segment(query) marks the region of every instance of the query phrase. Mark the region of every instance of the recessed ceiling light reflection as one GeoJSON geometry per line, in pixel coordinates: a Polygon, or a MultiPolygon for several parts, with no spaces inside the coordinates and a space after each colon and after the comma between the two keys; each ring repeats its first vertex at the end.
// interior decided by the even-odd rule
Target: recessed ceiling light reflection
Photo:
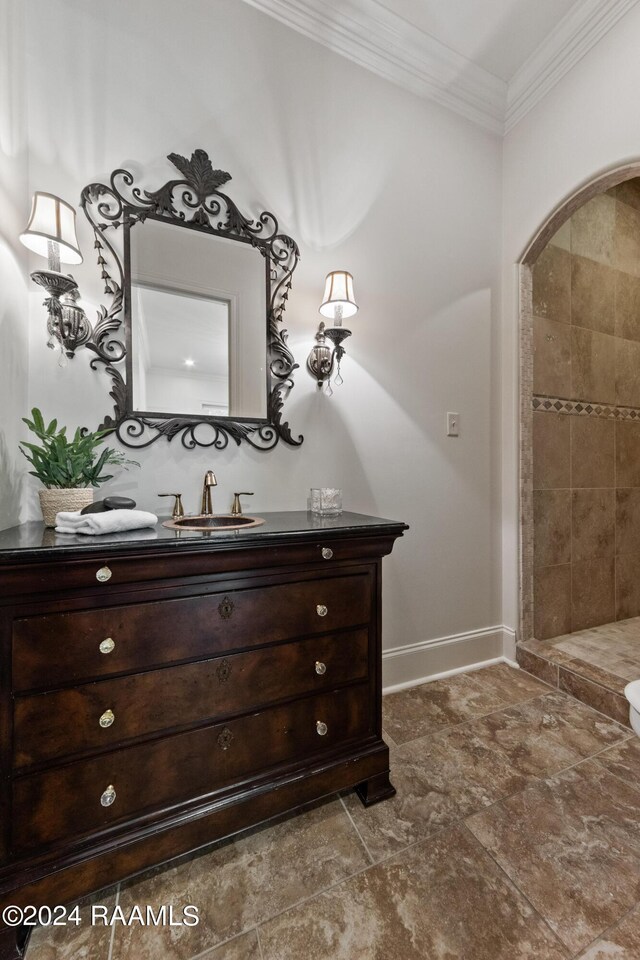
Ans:
{"type": "Polygon", "coordinates": [[[195,361],[190,358],[188,358],[184,360],[184,364],[189,367],[193,367],[195,365],[195,361]]]}

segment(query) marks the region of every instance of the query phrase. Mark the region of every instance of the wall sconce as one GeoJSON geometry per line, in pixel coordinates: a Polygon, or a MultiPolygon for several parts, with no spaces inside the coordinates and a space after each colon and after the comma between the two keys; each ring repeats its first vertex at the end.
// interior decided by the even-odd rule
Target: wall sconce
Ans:
{"type": "Polygon", "coordinates": [[[76,302],[79,297],[78,285],[71,275],[63,275],[60,271],[60,263],[80,264],[83,258],[78,245],[75,224],[76,210],[60,198],[44,192],[36,192],[33,197],[31,213],[28,224],[20,239],[27,248],[48,260],[48,269],[31,273],[31,279],[46,290],[48,296],[44,302],[48,312],[47,327],[49,334],[48,346],[53,349],[57,340],[61,349],[61,366],[66,363],[66,357],[73,358],[76,349],[91,338],[92,328],[83,309],[76,302]]]}
{"type": "Polygon", "coordinates": [[[322,320],[315,337],[316,342],[307,359],[307,369],[317,382],[319,389],[326,383],[328,393],[332,394],[331,381],[335,369],[336,373],[335,384],[339,385],[343,382],[340,372],[340,364],[346,349],[341,345],[345,339],[351,335],[351,331],[342,325],[344,319],[354,316],[358,310],[353,291],[353,279],[351,274],[345,271],[333,271],[327,275],[323,300],[319,308],[320,315],[334,322],[328,328],[322,320]],[[326,343],[327,338],[332,342],[333,348],[326,343]]]}

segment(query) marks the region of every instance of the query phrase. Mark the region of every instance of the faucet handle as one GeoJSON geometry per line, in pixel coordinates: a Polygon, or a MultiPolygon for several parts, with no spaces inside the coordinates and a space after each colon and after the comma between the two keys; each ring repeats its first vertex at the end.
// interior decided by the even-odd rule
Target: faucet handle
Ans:
{"type": "Polygon", "coordinates": [[[184,517],[184,511],[182,501],[182,494],[178,493],[162,493],[157,495],[160,497],[175,497],[172,514],[172,519],[176,520],[184,517]]]}
{"type": "Polygon", "coordinates": [[[232,516],[242,516],[242,506],[240,500],[240,496],[249,496],[254,495],[254,492],[238,492],[234,493],[234,498],[231,513],[232,516]]]}

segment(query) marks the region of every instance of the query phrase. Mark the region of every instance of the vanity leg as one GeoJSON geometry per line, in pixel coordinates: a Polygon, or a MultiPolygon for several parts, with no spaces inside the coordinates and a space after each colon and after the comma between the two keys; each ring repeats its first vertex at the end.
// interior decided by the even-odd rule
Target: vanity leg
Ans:
{"type": "Polygon", "coordinates": [[[392,797],[396,794],[396,790],[391,783],[389,777],[389,770],[371,778],[359,784],[355,788],[357,793],[364,806],[368,807],[381,801],[392,797]]]}
{"type": "Polygon", "coordinates": [[[0,930],[0,960],[21,960],[24,958],[32,928],[25,926],[13,928],[7,927],[0,930]]]}

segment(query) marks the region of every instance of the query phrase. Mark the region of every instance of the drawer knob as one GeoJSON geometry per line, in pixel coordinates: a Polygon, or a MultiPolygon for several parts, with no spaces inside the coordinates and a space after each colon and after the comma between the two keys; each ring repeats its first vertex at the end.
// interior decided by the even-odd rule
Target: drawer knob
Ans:
{"type": "Polygon", "coordinates": [[[323,559],[328,560],[332,559],[333,555],[333,551],[331,548],[327,547],[323,547],[322,550],[322,555],[323,559]]]}
{"type": "Polygon", "coordinates": [[[102,641],[99,646],[99,649],[102,654],[108,654],[112,652],[115,647],[115,643],[113,639],[109,637],[102,641]]]}
{"type": "Polygon", "coordinates": [[[109,785],[106,789],[101,796],[100,801],[102,806],[107,807],[111,806],[115,802],[116,796],[116,792],[113,785],[109,785]]]}
{"type": "Polygon", "coordinates": [[[108,709],[100,716],[99,720],[99,724],[101,728],[107,728],[111,726],[114,722],[115,716],[112,710],[108,709]]]}
{"type": "Polygon", "coordinates": [[[321,617],[325,617],[328,613],[328,609],[326,605],[322,604],[318,604],[316,608],[317,610],[317,614],[321,617]]]}
{"type": "Polygon", "coordinates": [[[315,670],[316,674],[320,675],[324,675],[326,672],[326,664],[320,661],[315,661],[315,670]]]}
{"type": "Polygon", "coordinates": [[[229,619],[231,616],[234,608],[234,604],[230,597],[225,596],[221,602],[218,607],[219,614],[222,619],[229,619]]]}
{"type": "Polygon", "coordinates": [[[316,729],[319,736],[324,736],[327,734],[328,730],[327,724],[323,722],[318,720],[316,723],[316,729]]]}
{"type": "Polygon", "coordinates": [[[96,578],[98,582],[102,583],[106,582],[110,580],[112,576],[112,572],[109,567],[105,565],[98,570],[96,574],[96,578]]]}

